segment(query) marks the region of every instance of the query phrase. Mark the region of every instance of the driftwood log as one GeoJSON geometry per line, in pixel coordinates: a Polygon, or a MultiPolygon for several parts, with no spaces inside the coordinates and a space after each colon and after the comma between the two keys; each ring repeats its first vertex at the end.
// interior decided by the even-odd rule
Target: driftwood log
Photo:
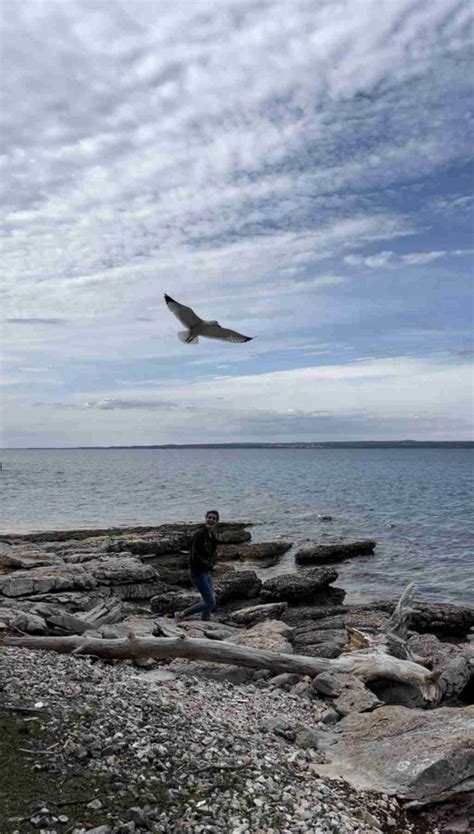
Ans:
{"type": "Polygon", "coordinates": [[[414,687],[420,691],[427,702],[435,702],[437,698],[437,682],[439,675],[416,663],[377,653],[357,651],[346,654],[334,660],[297,655],[277,653],[233,644],[229,642],[198,638],[174,637],[136,637],[132,635],[124,639],[101,639],[85,636],[35,637],[23,636],[2,638],[1,645],[64,653],[83,654],[116,659],[157,658],[166,659],[178,657],[269,670],[275,673],[290,672],[313,677],[328,669],[353,674],[365,682],[383,679],[395,681],[414,687]]]}
{"type": "Polygon", "coordinates": [[[428,670],[419,658],[415,657],[406,644],[409,619],[412,612],[414,585],[409,585],[400,598],[395,610],[383,628],[374,636],[348,627],[348,643],[342,655],[336,659],[319,658],[302,655],[278,653],[235,644],[227,641],[202,638],[188,638],[183,631],[170,622],[159,620],[162,637],[139,637],[132,634],[122,639],[107,639],[88,637],[86,632],[79,636],[0,636],[0,646],[7,646],[64,653],[82,654],[113,659],[129,659],[148,658],[161,659],[182,658],[270,670],[276,674],[289,672],[314,677],[327,670],[355,675],[365,683],[388,680],[419,690],[426,704],[435,705],[442,697],[447,685],[452,686],[452,681],[444,682],[440,670],[428,670]]]}

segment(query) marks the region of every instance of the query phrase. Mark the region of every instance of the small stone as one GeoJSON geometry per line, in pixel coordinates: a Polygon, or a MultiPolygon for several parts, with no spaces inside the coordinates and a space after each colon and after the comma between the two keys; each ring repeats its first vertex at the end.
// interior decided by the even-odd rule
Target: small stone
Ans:
{"type": "Polygon", "coordinates": [[[296,734],[295,742],[298,746],[303,749],[311,748],[316,749],[318,748],[319,741],[317,732],[311,728],[306,727],[300,729],[296,734]]]}

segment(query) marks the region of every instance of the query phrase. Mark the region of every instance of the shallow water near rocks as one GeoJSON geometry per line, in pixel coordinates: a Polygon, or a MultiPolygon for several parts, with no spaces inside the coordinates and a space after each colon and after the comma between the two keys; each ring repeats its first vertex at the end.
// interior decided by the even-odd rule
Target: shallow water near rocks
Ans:
{"type": "MultiPolygon", "coordinates": [[[[377,540],[376,554],[340,564],[338,584],[346,589],[350,600],[391,597],[401,592],[408,582],[416,581],[420,598],[466,604],[474,604],[474,520],[472,511],[474,449],[154,449],[2,450],[0,532],[18,532],[36,530],[161,524],[167,522],[200,519],[207,508],[217,506],[223,519],[248,519],[253,522],[252,537],[254,542],[290,538],[297,546],[308,538],[324,542],[370,538],[377,540]],[[320,515],[332,515],[332,521],[321,521],[320,515]]],[[[295,546],[272,567],[258,569],[267,576],[294,570],[295,546]]]]}

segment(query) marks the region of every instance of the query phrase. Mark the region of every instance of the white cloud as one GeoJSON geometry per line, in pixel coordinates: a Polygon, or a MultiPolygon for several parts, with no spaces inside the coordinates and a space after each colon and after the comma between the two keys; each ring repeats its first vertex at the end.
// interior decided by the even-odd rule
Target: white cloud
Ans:
{"type": "MultiPolygon", "coordinates": [[[[9,380],[21,385],[21,367],[51,366],[50,377],[82,399],[84,390],[95,392],[92,377],[115,365],[119,379],[134,376],[130,364],[155,360],[156,368],[145,368],[149,381],[178,356],[186,372],[208,362],[212,349],[203,344],[198,356],[184,355],[176,337],[176,326],[161,302],[164,290],[241,329],[249,326],[258,337],[246,353],[219,355],[234,366],[262,360],[281,349],[283,332],[288,349],[312,341],[311,328],[350,320],[353,308],[344,304],[341,287],[351,280],[349,265],[381,270],[398,266],[428,265],[449,254],[435,245],[402,256],[395,251],[399,238],[417,235],[421,220],[388,196],[401,183],[414,183],[462,162],[470,152],[468,122],[470,86],[467,68],[469,3],[452,0],[385,0],[382,15],[377,0],[253,2],[214,0],[151,3],[145,0],[75,1],[9,3],[2,20],[4,112],[1,163],[5,212],[2,228],[4,351],[9,380]],[[362,255],[370,245],[381,251],[362,255]]],[[[467,198],[453,188],[451,195],[430,195],[433,212],[465,210],[467,198]]],[[[126,407],[94,407],[95,416],[127,418],[126,407]]],[[[121,403],[122,395],[113,389],[103,395],[121,403]]]]}
{"type": "Polygon", "coordinates": [[[420,252],[415,252],[399,255],[390,250],[382,251],[373,255],[368,256],[364,256],[356,254],[351,254],[344,257],[344,262],[351,266],[365,266],[373,269],[388,268],[392,268],[400,265],[417,266],[428,264],[434,261],[445,258],[470,257],[474,253],[474,249],[464,249],[462,250],[439,250],[420,252]]]}
{"type": "MultiPolygon", "coordinates": [[[[55,426],[62,431],[70,425],[72,443],[90,443],[93,429],[94,442],[106,445],[126,443],[216,442],[238,437],[257,440],[322,439],[332,436],[348,439],[389,437],[470,438],[472,430],[473,403],[470,389],[471,365],[467,356],[458,357],[454,364],[447,355],[423,360],[401,356],[385,359],[368,358],[362,361],[335,365],[319,365],[291,370],[248,375],[212,377],[208,380],[192,384],[175,383],[161,387],[159,398],[147,391],[121,389],[120,394],[109,395],[105,392],[99,396],[68,401],[36,403],[35,407],[24,406],[24,431],[39,422],[38,413],[45,413],[48,433],[55,426]],[[129,413],[133,412],[133,430],[130,429],[129,413]]],[[[7,436],[14,438],[17,428],[6,421],[7,436]]],[[[11,407],[7,400],[8,414],[11,407]]]]}

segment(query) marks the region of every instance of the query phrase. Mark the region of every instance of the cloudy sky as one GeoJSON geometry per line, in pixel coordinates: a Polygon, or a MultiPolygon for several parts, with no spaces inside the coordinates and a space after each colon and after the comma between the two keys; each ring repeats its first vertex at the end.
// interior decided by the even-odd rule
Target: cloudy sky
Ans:
{"type": "Polygon", "coordinates": [[[3,3],[1,174],[5,212],[2,228],[3,446],[52,446],[204,442],[378,439],[467,439],[472,437],[472,272],[474,247],[472,193],[472,4],[465,0],[44,0],[3,3]],[[190,347],[177,340],[178,323],[163,304],[164,291],[203,315],[255,337],[250,343],[230,344],[207,340],[190,347]]]}

